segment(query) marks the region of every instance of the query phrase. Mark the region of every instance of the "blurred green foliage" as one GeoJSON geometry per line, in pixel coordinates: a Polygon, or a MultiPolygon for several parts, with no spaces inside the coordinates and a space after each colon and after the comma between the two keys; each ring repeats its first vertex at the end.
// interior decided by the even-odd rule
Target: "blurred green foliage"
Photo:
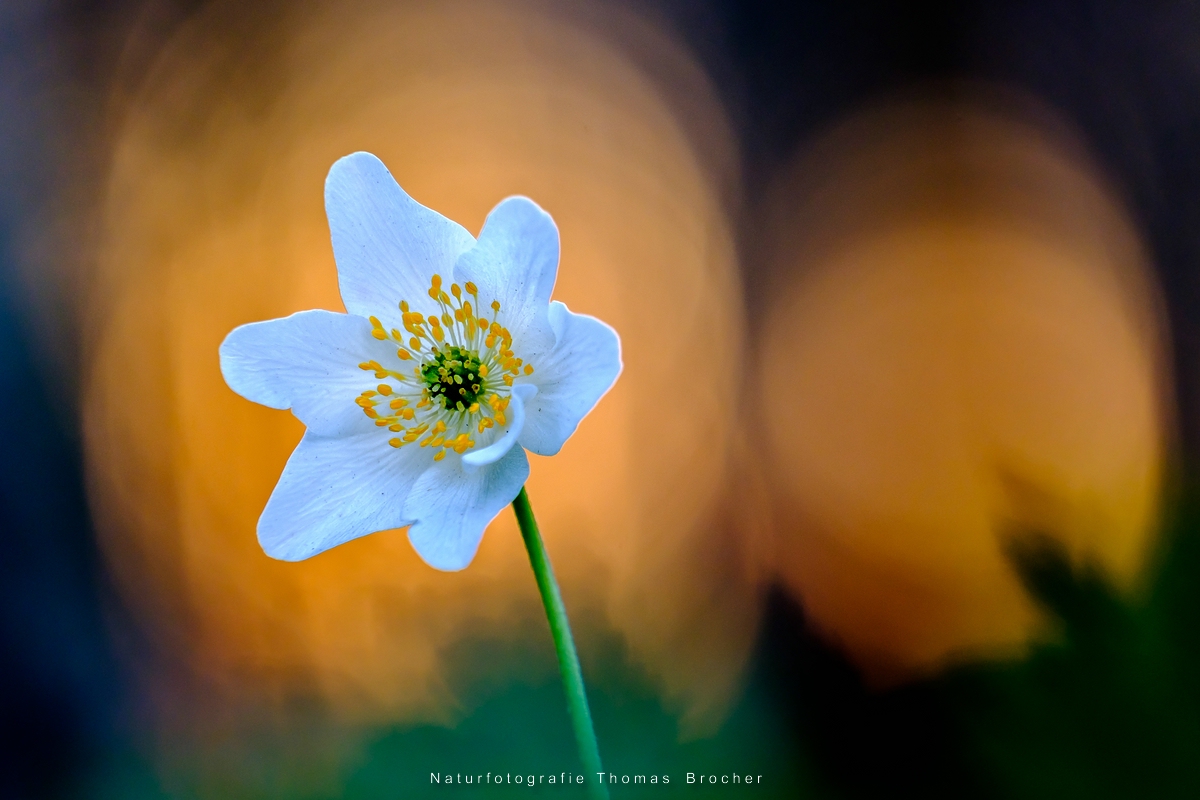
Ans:
{"type": "Polygon", "coordinates": [[[1002,666],[982,665],[960,670],[941,681],[970,746],[971,767],[989,778],[993,796],[1019,798],[1200,798],[1200,599],[1200,506],[1193,490],[1167,528],[1162,556],[1145,596],[1130,599],[1119,596],[1099,571],[1087,564],[1073,571],[1064,552],[1050,539],[1035,536],[1015,540],[1010,552],[1029,591],[1058,621],[1057,636],[1020,663],[1002,666]]]}

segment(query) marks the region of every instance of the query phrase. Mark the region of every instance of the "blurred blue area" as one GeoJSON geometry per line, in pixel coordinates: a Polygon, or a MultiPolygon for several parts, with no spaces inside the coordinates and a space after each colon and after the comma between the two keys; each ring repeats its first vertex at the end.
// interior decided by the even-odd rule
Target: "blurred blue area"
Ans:
{"type": "Polygon", "coordinates": [[[4,550],[0,563],[0,721],[6,746],[0,749],[0,787],[10,797],[42,797],[107,746],[115,728],[122,693],[102,608],[97,559],[84,497],[80,453],[46,395],[22,337],[8,292],[0,292],[0,497],[0,538],[4,550]]]}
{"type": "MultiPolygon", "coordinates": [[[[107,625],[101,573],[85,498],[77,420],[72,417],[70,397],[52,398],[45,380],[53,374],[37,369],[20,281],[22,259],[45,216],[55,185],[55,132],[51,129],[50,44],[47,26],[50,4],[16,1],[0,8],[0,257],[0,611],[0,773],[0,797],[50,797],[68,789],[76,775],[113,745],[124,695],[107,625]]],[[[77,376],[65,376],[60,387],[68,392],[78,386],[77,376]]]]}

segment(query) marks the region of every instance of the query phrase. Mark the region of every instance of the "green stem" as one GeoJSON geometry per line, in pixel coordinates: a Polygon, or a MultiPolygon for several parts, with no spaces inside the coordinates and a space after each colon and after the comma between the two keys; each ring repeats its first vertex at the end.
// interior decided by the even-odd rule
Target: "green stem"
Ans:
{"type": "Polygon", "coordinates": [[[543,602],[556,649],[570,716],[585,774],[585,781],[593,798],[606,800],[609,796],[605,783],[601,782],[598,774],[602,769],[598,746],[586,695],[579,661],[564,604],[525,489],[523,487],[512,503],[543,602]]]}

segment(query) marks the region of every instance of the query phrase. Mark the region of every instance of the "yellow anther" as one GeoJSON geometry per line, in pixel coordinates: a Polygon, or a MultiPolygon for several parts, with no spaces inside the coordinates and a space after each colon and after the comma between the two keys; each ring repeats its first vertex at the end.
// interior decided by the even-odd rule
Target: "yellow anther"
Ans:
{"type": "Polygon", "coordinates": [[[439,327],[433,329],[432,335],[435,341],[439,343],[443,342],[445,337],[443,329],[439,327]]]}
{"type": "Polygon", "coordinates": [[[492,300],[491,307],[495,312],[499,312],[500,308],[500,303],[496,300],[492,300]]]}
{"type": "Polygon", "coordinates": [[[429,428],[428,423],[422,423],[411,429],[412,433],[419,435],[425,432],[429,428]]]}
{"type": "Polygon", "coordinates": [[[442,314],[442,321],[444,325],[448,327],[453,326],[454,319],[447,313],[442,314]]]}
{"type": "Polygon", "coordinates": [[[381,328],[376,328],[372,330],[372,336],[378,340],[385,340],[387,337],[387,333],[381,328]]]}
{"type": "Polygon", "coordinates": [[[493,347],[495,343],[495,339],[496,339],[495,335],[490,335],[485,338],[485,346],[489,349],[493,347]]]}
{"type": "Polygon", "coordinates": [[[468,294],[473,295],[477,295],[478,291],[474,283],[469,281],[465,283],[465,289],[468,294]]]}
{"type": "Polygon", "coordinates": [[[451,288],[451,292],[455,298],[461,298],[461,287],[457,284],[452,284],[451,288]]]}
{"type": "Polygon", "coordinates": [[[440,326],[441,323],[438,317],[434,315],[429,315],[428,320],[429,324],[435,329],[440,326]]]}
{"type": "Polygon", "coordinates": [[[464,311],[468,316],[472,316],[472,307],[470,301],[462,302],[462,307],[464,311]]]}
{"type": "Polygon", "coordinates": [[[492,322],[489,328],[490,333],[494,335],[500,335],[503,329],[497,322],[492,322]]]}
{"type": "Polygon", "coordinates": [[[525,364],[524,371],[525,375],[530,375],[534,373],[534,367],[530,364],[525,364]]]}
{"type": "MultiPolygon", "coordinates": [[[[454,319],[459,322],[463,322],[464,318],[463,309],[456,309],[454,313],[454,319]]],[[[447,324],[451,324],[448,321],[447,324]]]]}
{"type": "Polygon", "coordinates": [[[479,373],[481,377],[486,377],[488,374],[488,368],[486,364],[481,364],[479,368],[479,373]]]}
{"type": "Polygon", "coordinates": [[[438,298],[440,302],[446,305],[450,305],[450,299],[448,295],[444,292],[440,292],[438,298]]]}
{"type": "Polygon", "coordinates": [[[389,407],[393,409],[397,409],[401,408],[407,404],[407,400],[399,397],[394,399],[389,402],[389,407]]]}
{"type": "Polygon", "coordinates": [[[409,305],[406,301],[402,300],[399,304],[400,311],[407,313],[410,309],[409,305]]]}
{"type": "Polygon", "coordinates": [[[434,437],[430,444],[431,446],[436,447],[440,446],[445,440],[445,438],[439,435],[439,436],[434,437]]]}
{"type": "Polygon", "coordinates": [[[440,433],[446,431],[446,425],[444,421],[438,420],[435,424],[433,430],[436,433],[440,433]]]}
{"type": "Polygon", "coordinates": [[[392,394],[392,389],[389,385],[385,384],[380,384],[378,387],[378,393],[386,397],[392,394]]]}
{"type": "Polygon", "coordinates": [[[420,350],[421,348],[420,340],[414,336],[409,341],[409,346],[414,350],[420,350]]]}
{"type": "Polygon", "coordinates": [[[391,424],[391,418],[385,418],[383,419],[376,419],[374,424],[378,427],[385,427],[391,424]]]}
{"type": "Polygon", "coordinates": [[[511,387],[513,384],[513,376],[510,374],[503,376],[503,381],[506,385],[511,387]]]}
{"type": "Polygon", "coordinates": [[[399,412],[399,416],[400,416],[407,420],[411,420],[415,417],[415,413],[413,409],[409,408],[405,408],[399,412]]]}
{"type": "Polygon", "coordinates": [[[496,424],[502,425],[506,425],[506,417],[502,411],[497,411],[495,415],[496,424]]]}
{"type": "Polygon", "coordinates": [[[373,328],[381,328],[382,324],[378,318],[374,316],[370,316],[369,320],[373,328]]]}
{"type": "Polygon", "coordinates": [[[389,430],[393,432],[400,432],[404,430],[402,423],[395,423],[389,426],[389,430]]]}
{"type": "Polygon", "coordinates": [[[368,406],[363,409],[366,415],[371,418],[377,418],[378,416],[377,412],[371,407],[368,406]]]}
{"type": "Polygon", "coordinates": [[[446,450],[440,450],[434,457],[433,461],[439,461],[444,458],[446,454],[446,450]]]}
{"type": "Polygon", "coordinates": [[[359,368],[363,370],[373,370],[374,368],[372,362],[363,362],[358,365],[359,368]]]}
{"type": "Polygon", "coordinates": [[[478,402],[474,402],[469,408],[468,411],[473,414],[478,412],[480,407],[478,402]]]}
{"type": "Polygon", "coordinates": [[[408,360],[411,358],[411,354],[406,350],[401,349],[397,351],[397,356],[402,360],[408,360]]]}
{"type": "Polygon", "coordinates": [[[389,443],[392,447],[397,448],[403,446],[404,442],[399,438],[390,438],[389,443]]]}
{"type": "Polygon", "coordinates": [[[442,284],[442,277],[438,274],[434,274],[431,279],[431,286],[438,289],[442,284]]]}

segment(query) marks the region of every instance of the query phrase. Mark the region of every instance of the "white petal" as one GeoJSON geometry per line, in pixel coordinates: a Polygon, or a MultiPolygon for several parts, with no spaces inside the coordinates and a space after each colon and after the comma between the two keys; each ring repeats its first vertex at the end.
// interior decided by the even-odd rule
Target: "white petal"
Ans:
{"type": "Polygon", "coordinates": [[[528,477],[530,465],[522,448],[514,447],[494,463],[470,472],[465,471],[459,459],[451,457],[435,463],[419,479],[409,495],[405,507],[405,515],[417,520],[409,530],[409,539],[416,551],[431,566],[448,572],[464,569],[474,557],[487,524],[514,499],[528,477]]]}
{"type": "Polygon", "coordinates": [[[372,337],[370,323],[361,317],[320,310],[298,312],[288,317],[243,325],[233,330],[220,346],[220,366],[226,382],[235,392],[252,401],[278,409],[289,409],[316,434],[335,435],[361,429],[363,421],[369,422],[354,400],[362,391],[376,385],[373,376],[357,367],[362,362],[376,360],[385,363],[395,362],[395,347],[372,337]]]}
{"type": "Polygon", "coordinates": [[[381,161],[371,153],[359,152],[339,159],[331,168],[325,186],[326,209],[330,227],[342,298],[348,312],[366,317],[374,314],[390,328],[402,328],[398,303],[402,300],[418,303],[426,297],[432,275],[436,273],[449,281],[457,258],[474,245],[474,238],[461,226],[410,198],[398,185],[381,161]]]}
{"type": "Polygon", "coordinates": [[[554,350],[535,364],[535,372],[529,380],[538,386],[538,394],[525,405],[525,426],[518,440],[523,447],[537,454],[549,456],[557,453],[584,417],[615,382],[622,369],[619,336],[610,326],[590,316],[571,313],[563,303],[555,301],[549,308],[549,318],[557,339],[554,350]]]}
{"type": "Polygon", "coordinates": [[[462,459],[464,467],[469,471],[495,462],[505,455],[519,439],[525,420],[525,404],[537,394],[537,387],[530,384],[522,384],[514,387],[506,413],[508,424],[503,434],[495,441],[486,447],[466,453],[462,459]]]}
{"type": "Polygon", "coordinates": [[[426,452],[408,448],[396,449],[387,444],[387,437],[373,429],[353,436],[326,438],[307,431],[290,458],[259,520],[258,537],[263,550],[271,557],[289,561],[301,560],[353,539],[378,531],[406,526],[412,520],[402,515],[406,499],[421,474],[431,463],[426,452]]]}
{"type": "Polygon", "coordinates": [[[514,350],[525,359],[546,352],[553,344],[553,334],[547,318],[547,309],[556,278],[559,256],[559,234],[552,217],[527,198],[516,196],[505,199],[490,212],[475,246],[460,257],[455,268],[454,279],[461,284],[471,280],[478,287],[481,311],[490,315],[489,303],[497,299],[501,305],[499,321],[513,334],[514,350]]]}

